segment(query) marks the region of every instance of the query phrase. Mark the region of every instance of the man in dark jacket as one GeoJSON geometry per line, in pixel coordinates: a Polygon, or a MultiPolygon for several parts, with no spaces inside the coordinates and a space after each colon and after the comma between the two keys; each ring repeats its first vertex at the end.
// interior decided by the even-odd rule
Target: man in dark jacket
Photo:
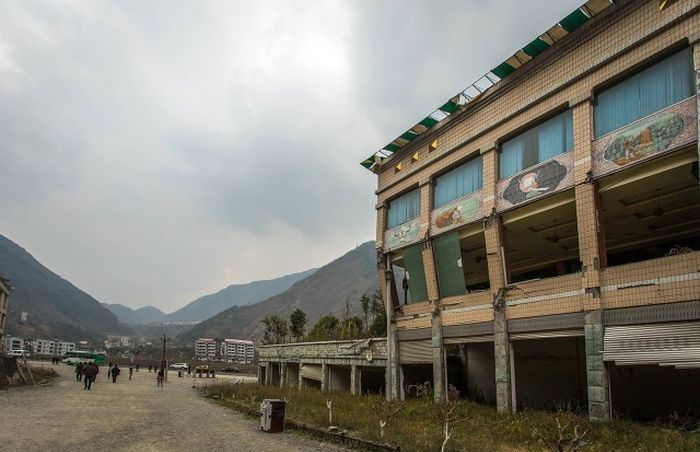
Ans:
{"type": "Polygon", "coordinates": [[[120,369],[116,363],[115,363],[111,370],[111,375],[113,384],[114,383],[116,383],[117,377],[120,373],[120,369]]]}
{"type": "Polygon", "coordinates": [[[79,362],[76,366],[75,372],[76,376],[76,381],[81,381],[82,379],[83,363],[81,362],[79,362]]]}
{"type": "Polygon", "coordinates": [[[99,372],[98,367],[93,363],[87,363],[83,370],[83,374],[85,378],[84,389],[90,390],[92,382],[96,379],[96,377],[99,372]]]}

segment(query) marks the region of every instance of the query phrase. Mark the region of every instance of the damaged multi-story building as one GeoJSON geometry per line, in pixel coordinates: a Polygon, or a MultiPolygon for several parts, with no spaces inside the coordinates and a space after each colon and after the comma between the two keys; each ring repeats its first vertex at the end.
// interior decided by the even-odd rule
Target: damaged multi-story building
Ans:
{"type": "Polygon", "coordinates": [[[698,87],[700,76],[700,3],[695,0],[590,0],[362,163],[379,177],[376,193],[378,272],[390,321],[387,343],[387,395],[409,398],[414,384],[430,381],[436,399],[443,400],[451,384],[465,397],[496,405],[500,411],[571,404],[586,409],[592,419],[608,419],[614,412],[647,418],[700,405],[700,192],[698,188],[698,87]]]}

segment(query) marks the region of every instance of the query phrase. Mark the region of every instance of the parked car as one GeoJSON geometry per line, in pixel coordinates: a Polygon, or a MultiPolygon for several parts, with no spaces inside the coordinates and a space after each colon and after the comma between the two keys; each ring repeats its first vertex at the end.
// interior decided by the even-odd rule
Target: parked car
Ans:
{"type": "Polygon", "coordinates": [[[209,366],[205,364],[201,365],[196,366],[195,371],[195,372],[199,371],[203,372],[207,372],[209,370],[209,366]]]}
{"type": "Polygon", "coordinates": [[[186,363],[174,363],[170,365],[169,368],[175,370],[186,371],[188,368],[188,364],[186,363]]]}
{"type": "Polygon", "coordinates": [[[226,367],[222,369],[218,372],[225,373],[239,373],[241,372],[239,368],[235,367],[226,367]]]}

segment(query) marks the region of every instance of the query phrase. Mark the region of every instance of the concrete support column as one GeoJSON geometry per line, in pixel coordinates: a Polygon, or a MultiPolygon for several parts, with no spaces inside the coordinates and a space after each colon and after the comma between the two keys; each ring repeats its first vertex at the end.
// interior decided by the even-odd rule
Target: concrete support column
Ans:
{"type": "Polygon", "coordinates": [[[263,383],[267,386],[270,386],[272,382],[272,375],[273,371],[272,370],[273,364],[270,362],[268,362],[266,367],[265,376],[265,383],[263,383]]]}
{"type": "Polygon", "coordinates": [[[361,371],[358,366],[353,364],[351,365],[350,382],[350,391],[352,395],[361,395],[361,371]]]}
{"type": "Polygon", "coordinates": [[[262,378],[262,372],[263,366],[259,363],[257,367],[257,380],[258,384],[264,384],[264,382],[262,378]]]}
{"type": "Polygon", "coordinates": [[[439,307],[437,307],[432,316],[432,323],[431,327],[432,331],[433,374],[433,379],[434,397],[435,401],[441,402],[445,400],[446,396],[446,369],[445,356],[441,318],[439,307]]]}
{"type": "Polygon", "coordinates": [[[328,365],[324,363],[321,366],[321,390],[324,391],[329,390],[329,383],[330,379],[329,376],[329,372],[330,370],[328,365]]]}
{"type": "Polygon", "coordinates": [[[280,382],[278,386],[283,387],[287,386],[287,363],[283,362],[279,364],[280,368],[280,382]]]}
{"type": "Polygon", "coordinates": [[[592,420],[610,420],[609,380],[602,353],[603,348],[604,330],[604,326],[602,320],[602,310],[586,312],[585,319],[585,339],[588,400],[589,418],[592,420]]]}
{"type": "Polygon", "coordinates": [[[504,240],[500,217],[493,212],[484,222],[484,228],[490,284],[493,298],[494,314],[494,347],[495,369],[496,397],[497,408],[499,412],[508,412],[514,409],[511,381],[511,349],[507,327],[506,310],[507,271],[504,253],[504,240]]]}
{"type": "Polygon", "coordinates": [[[500,412],[509,412],[515,409],[512,398],[513,396],[511,381],[512,372],[511,365],[511,347],[509,339],[505,309],[496,309],[494,312],[494,346],[495,368],[496,396],[497,410],[500,412]]]}
{"type": "Polygon", "coordinates": [[[387,320],[386,362],[385,385],[385,393],[388,400],[399,398],[399,387],[400,381],[398,373],[399,369],[398,344],[396,325],[394,321],[394,317],[393,302],[390,288],[393,275],[389,262],[390,256],[386,254],[385,258],[387,262],[379,261],[380,271],[384,273],[385,278],[383,286],[385,287],[384,296],[385,311],[387,320]]]}
{"type": "Polygon", "coordinates": [[[302,370],[301,372],[302,366],[302,365],[303,364],[299,363],[298,382],[298,389],[302,389],[304,387],[303,383],[302,370]]]}

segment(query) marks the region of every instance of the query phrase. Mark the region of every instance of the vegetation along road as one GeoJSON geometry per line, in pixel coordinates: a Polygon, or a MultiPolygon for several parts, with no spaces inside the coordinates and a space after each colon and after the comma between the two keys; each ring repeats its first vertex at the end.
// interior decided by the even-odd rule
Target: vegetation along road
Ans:
{"type": "MultiPolygon", "coordinates": [[[[75,381],[73,368],[62,364],[54,367],[60,375],[48,386],[0,391],[0,451],[94,451],[99,450],[122,451],[257,451],[340,451],[338,447],[317,442],[288,433],[272,434],[261,432],[257,421],[244,418],[239,414],[214,404],[199,395],[198,390],[192,389],[193,379],[178,378],[171,373],[163,389],[156,387],[155,374],[142,371],[134,374],[133,380],[128,381],[128,369],[124,369],[116,384],[107,381],[106,368],[102,367],[91,391],[83,390],[83,384],[75,381]]],[[[198,379],[197,384],[201,387],[206,379],[198,379]]]]}

